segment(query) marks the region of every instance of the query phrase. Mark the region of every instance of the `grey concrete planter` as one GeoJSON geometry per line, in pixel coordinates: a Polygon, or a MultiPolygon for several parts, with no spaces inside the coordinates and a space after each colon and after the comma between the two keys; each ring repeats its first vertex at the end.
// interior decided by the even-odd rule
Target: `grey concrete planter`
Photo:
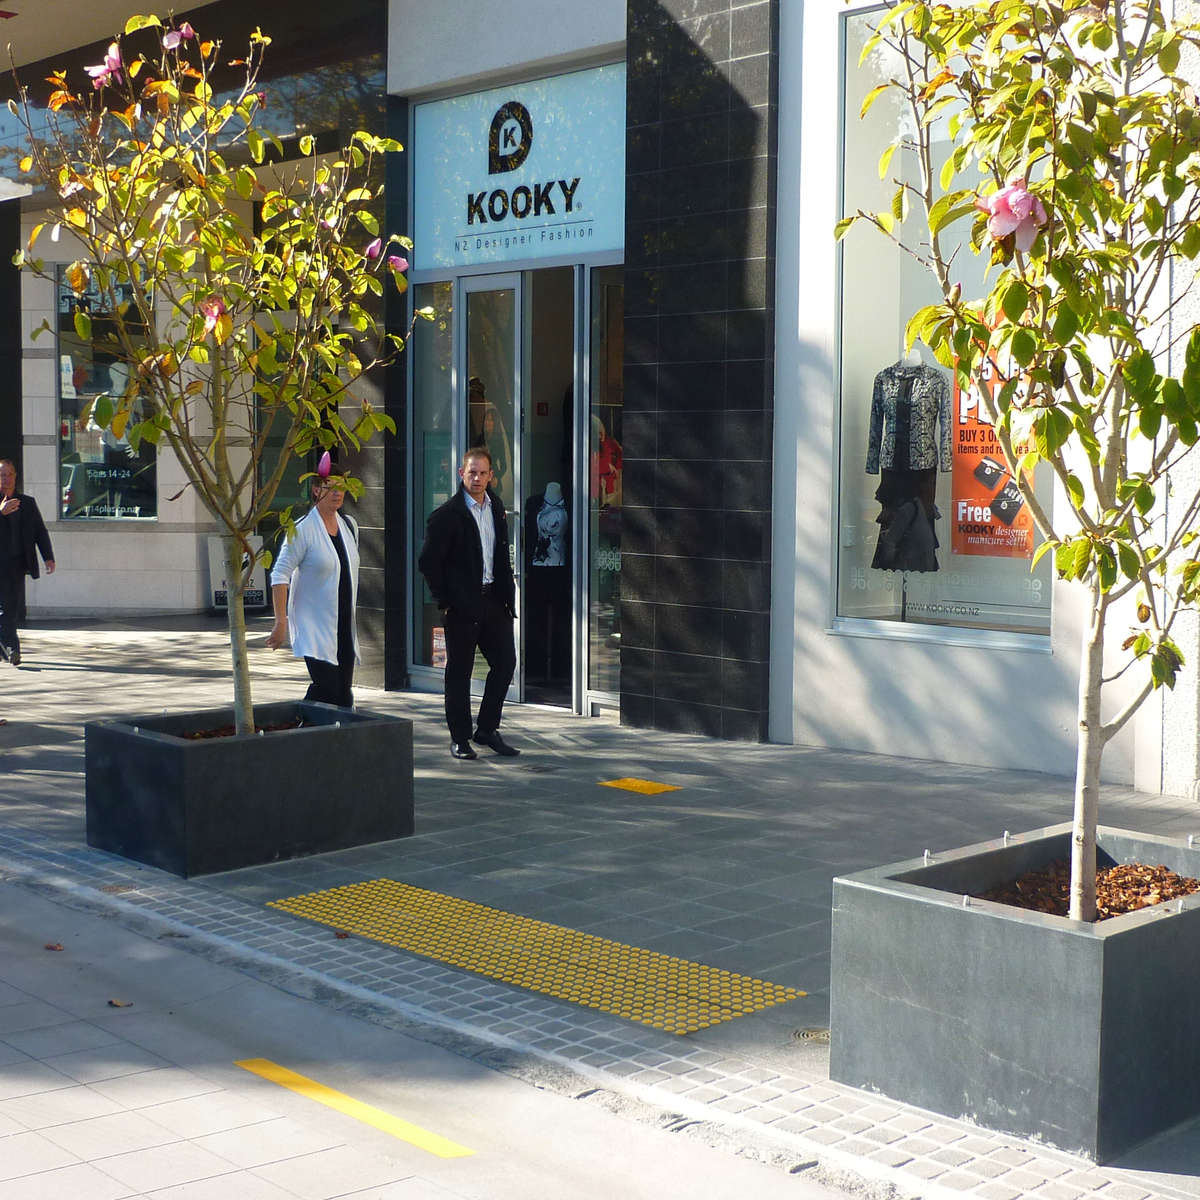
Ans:
{"type": "Polygon", "coordinates": [[[256,736],[191,740],[181,733],[233,724],[232,710],[223,709],[95,722],[85,725],[87,844],[187,877],[255,865],[412,835],[414,829],[412,723],[406,719],[300,701],[255,706],[255,722],[264,726],[303,717],[304,727],[256,736]]]}
{"type": "MultiPolygon", "coordinates": [[[[1064,825],[866,871],[833,880],[830,1077],[918,1106],[1105,1161],[1200,1112],[1200,895],[1174,901],[1091,925],[973,899],[964,907],[963,895],[992,887],[1069,854],[1070,826],[1064,825]]],[[[1181,874],[1200,877],[1200,850],[1173,840],[1102,828],[1098,840],[1101,865],[1134,862],[1165,865],[1181,874]]]]}

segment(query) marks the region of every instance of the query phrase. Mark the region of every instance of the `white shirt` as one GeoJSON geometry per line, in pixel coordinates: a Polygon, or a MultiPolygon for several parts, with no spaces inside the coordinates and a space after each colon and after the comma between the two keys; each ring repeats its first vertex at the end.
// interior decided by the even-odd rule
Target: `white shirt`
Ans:
{"type": "Polygon", "coordinates": [[[483,565],[483,576],[482,581],[485,585],[493,582],[493,570],[495,546],[495,531],[490,499],[486,492],[482,500],[478,503],[463,489],[468,509],[473,517],[478,528],[482,547],[483,565]]]}

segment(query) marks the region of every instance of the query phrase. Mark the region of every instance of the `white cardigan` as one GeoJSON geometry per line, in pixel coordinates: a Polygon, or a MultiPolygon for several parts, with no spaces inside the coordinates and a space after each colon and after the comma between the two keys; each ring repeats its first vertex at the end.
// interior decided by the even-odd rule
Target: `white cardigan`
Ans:
{"type": "MultiPolygon", "coordinates": [[[[295,657],[310,657],[332,663],[337,663],[337,621],[340,562],[331,537],[315,507],[295,524],[294,536],[286,538],[271,571],[271,585],[289,584],[288,605],[289,633],[295,657]]],[[[351,603],[351,628],[356,662],[361,662],[356,627],[356,608],[359,566],[357,526],[347,517],[338,512],[338,521],[350,571],[351,603]]]]}

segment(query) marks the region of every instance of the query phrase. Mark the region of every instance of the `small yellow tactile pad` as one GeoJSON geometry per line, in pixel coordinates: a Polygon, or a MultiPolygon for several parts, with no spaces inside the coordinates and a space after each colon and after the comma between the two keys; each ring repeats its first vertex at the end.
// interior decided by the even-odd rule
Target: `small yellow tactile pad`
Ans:
{"type": "Polygon", "coordinates": [[[268,902],[270,907],[483,975],[673,1033],[686,1034],[805,995],[802,991],[522,916],[387,879],[378,879],[268,902]]]}
{"type": "Polygon", "coordinates": [[[609,781],[601,781],[600,786],[617,788],[647,795],[653,795],[681,789],[676,785],[671,785],[653,781],[633,778],[623,778],[609,781]]]}

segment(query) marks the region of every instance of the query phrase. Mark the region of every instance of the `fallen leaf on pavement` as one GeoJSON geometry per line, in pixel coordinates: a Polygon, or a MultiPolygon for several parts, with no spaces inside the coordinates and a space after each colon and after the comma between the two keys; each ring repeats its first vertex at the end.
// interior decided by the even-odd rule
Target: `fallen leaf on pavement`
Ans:
{"type": "Polygon", "coordinates": [[[64,951],[64,946],[60,943],[48,943],[44,945],[44,949],[50,951],[64,951]]]}
{"type": "Polygon", "coordinates": [[[336,931],[336,939],[347,939],[351,936],[349,932],[338,930],[340,931],[336,931]]]}
{"type": "Polygon", "coordinates": [[[118,999],[109,999],[107,1003],[110,1007],[120,1008],[132,1006],[133,1002],[125,1001],[118,999]]]}

